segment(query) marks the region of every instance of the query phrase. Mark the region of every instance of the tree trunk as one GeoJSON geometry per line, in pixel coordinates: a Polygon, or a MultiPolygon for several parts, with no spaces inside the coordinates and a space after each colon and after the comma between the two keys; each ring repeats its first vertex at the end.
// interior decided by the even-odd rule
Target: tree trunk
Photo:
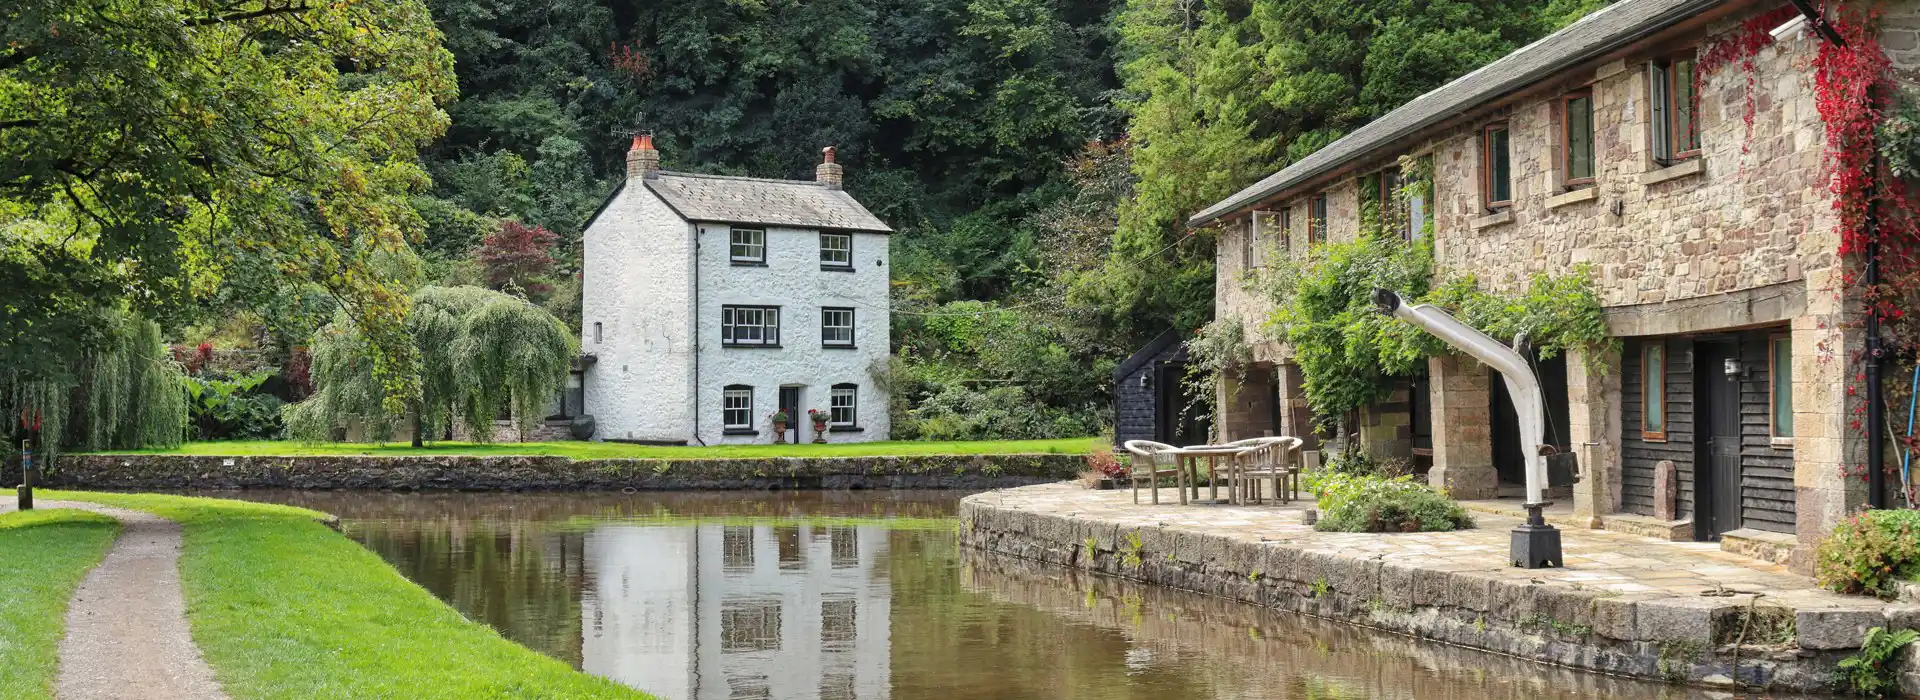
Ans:
{"type": "Polygon", "coordinates": [[[411,447],[420,448],[424,446],[424,430],[421,407],[418,401],[411,402],[409,412],[412,420],[411,441],[411,447]]]}

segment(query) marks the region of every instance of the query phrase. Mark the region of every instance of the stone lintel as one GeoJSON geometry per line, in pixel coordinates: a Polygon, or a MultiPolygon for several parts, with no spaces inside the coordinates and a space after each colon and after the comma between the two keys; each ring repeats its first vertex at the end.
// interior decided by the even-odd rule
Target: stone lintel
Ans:
{"type": "Polygon", "coordinates": [[[1618,337],[1670,335],[1724,330],[1786,322],[1805,313],[1807,299],[1806,282],[1797,280],[1707,296],[1667,302],[1609,307],[1603,310],[1610,333],[1618,337]]]}

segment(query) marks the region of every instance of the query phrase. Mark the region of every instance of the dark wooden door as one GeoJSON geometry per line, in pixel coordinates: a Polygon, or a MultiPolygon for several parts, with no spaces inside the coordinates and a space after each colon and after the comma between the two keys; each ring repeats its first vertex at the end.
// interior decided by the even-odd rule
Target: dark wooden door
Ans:
{"type": "Polygon", "coordinates": [[[802,425],[811,425],[807,421],[807,416],[801,408],[801,386],[781,386],[779,392],[779,409],[789,416],[787,427],[789,433],[787,437],[791,442],[801,442],[802,425]]]}
{"type": "Polygon", "coordinates": [[[1709,539],[1718,539],[1722,533],[1741,528],[1741,504],[1742,500],[1739,397],[1738,379],[1725,374],[1726,361],[1735,357],[1733,344],[1703,343],[1697,346],[1696,379],[1698,406],[1695,418],[1700,457],[1696,474],[1696,514],[1699,534],[1709,539]]]}

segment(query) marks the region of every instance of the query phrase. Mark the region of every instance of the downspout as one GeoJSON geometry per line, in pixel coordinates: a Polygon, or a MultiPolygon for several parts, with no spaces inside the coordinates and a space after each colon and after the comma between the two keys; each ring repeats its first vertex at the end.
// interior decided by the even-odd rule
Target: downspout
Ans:
{"type": "Polygon", "coordinates": [[[1555,450],[1544,442],[1545,411],[1539,381],[1528,362],[1512,348],[1461,322],[1439,307],[1426,304],[1410,305],[1392,290],[1375,289],[1374,300],[1379,311],[1407,322],[1439,338],[1499,372],[1514,403],[1521,435],[1523,457],[1526,461],[1525,476],[1527,521],[1511,532],[1510,559],[1514,565],[1528,569],[1563,566],[1560,532],[1544,521],[1543,510],[1549,503],[1544,499],[1547,480],[1544,458],[1555,450]]]}
{"type": "MultiPolygon", "coordinates": [[[[1865,319],[1865,363],[1864,372],[1867,400],[1864,430],[1867,443],[1867,460],[1868,504],[1870,508],[1881,509],[1886,507],[1885,431],[1885,401],[1880,380],[1886,353],[1882,344],[1880,319],[1871,307],[1865,319]]],[[[1870,295],[1880,283],[1879,258],[1880,254],[1878,201],[1879,191],[1877,144],[1869,143],[1867,147],[1875,149],[1875,156],[1869,161],[1867,174],[1869,186],[1864,225],[1866,229],[1864,284],[1870,295]]],[[[1809,0],[1790,0],[1792,4],[1825,41],[1837,47],[1846,47],[1846,42],[1809,0]]],[[[1869,101],[1878,101],[1877,90],[1869,87],[1867,97],[1869,101]]]]}
{"type": "Polygon", "coordinates": [[[700,398],[700,367],[701,345],[699,338],[700,318],[700,271],[701,229],[697,223],[690,223],[693,240],[693,280],[692,309],[689,315],[693,357],[692,365],[693,415],[693,441],[703,447],[707,445],[701,437],[700,424],[701,411],[700,398]]]}

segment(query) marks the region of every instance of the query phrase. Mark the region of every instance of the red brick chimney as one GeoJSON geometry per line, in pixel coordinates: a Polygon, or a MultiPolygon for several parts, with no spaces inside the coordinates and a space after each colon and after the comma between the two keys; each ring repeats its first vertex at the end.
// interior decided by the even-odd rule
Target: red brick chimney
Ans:
{"type": "Polygon", "coordinates": [[[627,157],[627,175],[629,179],[649,177],[660,170],[660,154],[654,147],[651,133],[643,132],[635,135],[627,157]]]}
{"type": "Polygon", "coordinates": [[[835,147],[830,146],[823,148],[823,162],[816,167],[816,181],[833,189],[841,189],[843,182],[844,171],[842,166],[836,162],[836,154],[835,147]]]}

